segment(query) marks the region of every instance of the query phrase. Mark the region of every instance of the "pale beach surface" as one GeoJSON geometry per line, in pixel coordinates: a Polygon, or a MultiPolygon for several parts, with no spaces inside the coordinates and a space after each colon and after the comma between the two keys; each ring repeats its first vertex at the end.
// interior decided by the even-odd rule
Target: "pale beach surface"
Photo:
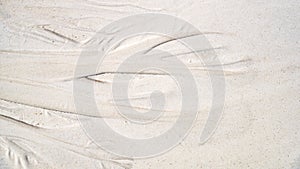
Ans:
{"type": "MultiPolygon", "coordinates": [[[[281,1],[277,0],[167,0],[163,1],[117,0],[0,0],[0,168],[33,169],[198,169],[300,169],[300,13],[300,4],[298,0],[281,1]],[[104,150],[93,141],[88,135],[79,119],[90,120],[101,117],[115,132],[130,138],[146,139],[160,135],[170,129],[178,117],[181,104],[181,91],[175,79],[155,71],[150,73],[130,72],[117,72],[119,65],[132,54],[152,47],[157,46],[181,60],[190,70],[196,82],[199,96],[198,116],[185,139],[168,151],[146,158],[124,157],[104,150]],[[210,48],[201,49],[197,57],[181,44],[166,37],[157,35],[142,34],[127,38],[111,49],[99,66],[95,75],[76,77],[75,70],[82,52],[88,45],[98,43],[92,39],[103,27],[122,18],[147,13],[156,13],[165,14],[179,18],[191,24],[203,34],[210,44],[210,48]],[[128,88],[131,107],[144,113],[151,108],[150,94],[158,90],[165,94],[164,114],[151,124],[137,124],[129,121],[119,114],[112,95],[113,79],[117,74],[125,78],[131,78],[128,88]],[[216,106],[224,106],[222,114],[212,135],[204,142],[200,144],[200,135],[207,121],[212,103],[212,95],[211,77],[220,77],[223,74],[225,80],[224,103],[216,106]],[[93,82],[95,101],[100,115],[92,116],[87,105],[86,111],[78,112],[74,103],[74,79],[84,83],[93,82]],[[221,64],[213,64],[217,57],[221,64]],[[215,56],[210,55],[210,51],[215,51],[215,56]]],[[[119,30],[116,28],[109,33],[113,40],[115,33],[119,30]]],[[[90,64],[81,64],[83,68],[89,69],[90,64]]],[[[79,95],[85,96],[84,88],[79,95]]],[[[180,37],[191,36],[184,34],[180,37]]],[[[129,105],[118,105],[125,107],[129,105]]]]}

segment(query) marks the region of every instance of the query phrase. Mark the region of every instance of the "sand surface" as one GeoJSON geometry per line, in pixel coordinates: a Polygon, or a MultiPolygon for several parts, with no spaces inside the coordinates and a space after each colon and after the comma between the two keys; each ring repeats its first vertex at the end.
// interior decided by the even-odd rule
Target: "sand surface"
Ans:
{"type": "MultiPolygon", "coordinates": [[[[45,0],[41,1],[35,0],[0,0],[0,7],[0,168],[41,169],[111,169],[169,169],[196,169],[203,168],[224,169],[256,168],[275,169],[300,169],[300,55],[300,3],[296,0],[281,1],[277,0],[225,0],[180,0],[150,1],[126,0],[45,0]],[[129,55],[165,42],[161,47],[185,63],[194,76],[199,92],[199,105],[197,118],[186,138],[171,150],[148,158],[137,159],[133,157],[126,157],[107,152],[101,148],[88,136],[79,119],[91,120],[99,118],[104,119],[113,130],[127,137],[144,139],[154,137],[170,129],[178,117],[181,103],[180,89],[171,77],[156,72],[144,73],[133,72],[121,73],[122,78],[132,78],[128,88],[131,107],[142,112],[151,109],[150,94],[157,89],[165,94],[165,114],[153,123],[140,125],[130,122],[117,113],[112,97],[112,86],[118,67],[129,55]],[[142,34],[127,38],[109,52],[97,70],[95,75],[78,77],[74,76],[78,58],[87,46],[94,43],[93,38],[104,26],[125,17],[145,13],[156,13],[167,14],[185,20],[202,32],[211,45],[209,49],[200,49],[201,60],[187,51],[184,46],[163,36],[142,34]],[[223,111],[216,129],[208,140],[200,144],[200,136],[209,115],[209,110],[212,105],[212,93],[210,76],[219,77],[223,74],[225,79],[225,98],[223,111]],[[74,79],[84,83],[93,82],[95,101],[101,115],[92,116],[89,111],[77,112],[74,103],[74,79]],[[209,54],[212,49],[221,63],[214,65],[216,57],[209,54]]],[[[88,69],[91,65],[83,63],[82,67],[88,69]]],[[[84,89],[80,94],[85,95],[84,89]]]]}

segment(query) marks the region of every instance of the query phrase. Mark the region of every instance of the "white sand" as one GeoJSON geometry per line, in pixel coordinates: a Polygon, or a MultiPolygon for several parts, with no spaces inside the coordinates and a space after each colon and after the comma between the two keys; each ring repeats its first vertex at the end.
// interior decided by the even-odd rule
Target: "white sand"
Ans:
{"type": "MultiPolygon", "coordinates": [[[[61,1],[43,0],[11,1],[1,0],[0,6],[0,168],[57,169],[107,168],[162,169],[235,168],[300,169],[300,83],[299,79],[300,71],[300,27],[300,3],[296,0],[281,1],[277,0],[263,1],[225,0],[200,1],[194,0],[139,1],[133,0],[126,1],[68,0],[61,1]],[[147,12],[157,12],[176,16],[189,22],[203,32],[213,47],[223,65],[226,83],[224,111],[217,129],[211,138],[204,144],[199,145],[199,138],[208,115],[208,111],[211,105],[211,91],[209,78],[201,62],[195,60],[192,54],[177,56],[189,67],[196,79],[200,92],[201,105],[197,120],[187,138],[172,150],[152,158],[140,159],[127,158],[108,153],[94,144],[85,133],[78,120],[74,105],[72,83],[77,59],[81,51],[97,31],[106,25],[123,17],[147,12]]],[[[111,128],[124,135],[135,138],[149,138],[160,134],[171,127],[177,116],[176,112],[181,104],[176,85],[171,77],[151,75],[136,75],[130,86],[133,107],[142,111],[149,109],[150,103],[148,98],[150,93],[157,89],[166,93],[166,109],[170,112],[151,125],[139,126],[126,121],[117,113],[111,99],[112,74],[89,77],[93,79],[104,81],[105,83],[96,82],[95,93],[98,108],[111,128]]],[[[106,57],[99,72],[115,71],[124,58],[142,49],[166,40],[165,37],[141,35],[125,42],[106,57]]],[[[169,43],[164,47],[170,52],[176,54],[183,52],[183,47],[175,43],[169,43]]],[[[213,76],[219,76],[218,71],[221,65],[215,65],[213,76]]],[[[212,59],[203,52],[203,59],[212,59]]]]}

